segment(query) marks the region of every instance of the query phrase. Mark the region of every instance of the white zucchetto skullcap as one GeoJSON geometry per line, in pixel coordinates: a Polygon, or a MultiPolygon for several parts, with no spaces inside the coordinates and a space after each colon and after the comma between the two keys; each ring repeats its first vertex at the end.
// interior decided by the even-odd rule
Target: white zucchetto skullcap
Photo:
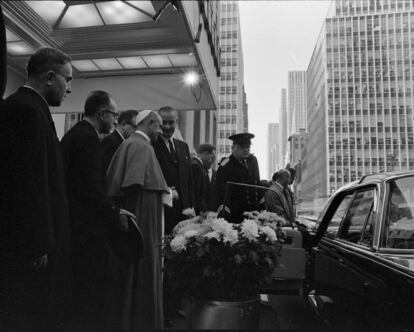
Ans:
{"type": "Polygon", "coordinates": [[[136,118],[136,125],[140,124],[152,111],[153,110],[143,110],[139,112],[136,118]]]}

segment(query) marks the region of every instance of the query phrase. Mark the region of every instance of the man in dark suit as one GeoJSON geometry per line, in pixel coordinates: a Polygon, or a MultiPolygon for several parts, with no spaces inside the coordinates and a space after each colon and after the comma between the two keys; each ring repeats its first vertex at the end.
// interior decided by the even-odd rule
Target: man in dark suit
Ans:
{"type": "Polygon", "coordinates": [[[135,121],[139,111],[133,110],[128,110],[121,113],[118,119],[117,125],[112,133],[104,137],[102,141],[102,145],[105,157],[105,168],[106,170],[115,152],[122,142],[128,138],[135,131],[136,127],[135,121]]]}
{"type": "Polygon", "coordinates": [[[288,189],[288,186],[290,182],[290,173],[287,169],[282,169],[272,175],[272,184],[265,194],[265,199],[266,209],[271,212],[273,212],[284,218],[288,222],[292,225],[295,223],[295,220],[291,195],[288,189]]]}
{"type": "Polygon", "coordinates": [[[0,331],[55,331],[58,327],[51,322],[60,324],[62,319],[60,312],[69,309],[63,307],[70,288],[69,215],[62,158],[54,123],[48,106],[60,106],[66,95],[71,92],[72,69],[69,57],[61,51],[51,48],[42,48],[30,57],[27,67],[28,80],[25,85],[5,100],[0,113],[0,198],[0,331]]]}
{"type": "Polygon", "coordinates": [[[92,91],[87,99],[84,108],[84,119],[71,128],[61,140],[67,181],[72,231],[72,260],[74,275],[74,290],[79,328],[94,331],[99,328],[99,323],[102,319],[100,310],[107,290],[107,261],[109,250],[105,237],[107,233],[116,227],[126,230],[127,226],[126,211],[120,210],[107,199],[105,192],[105,178],[106,174],[104,153],[99,138],[99,133],[108,133],[113,125],[117,116],[116,104],[106,91],[92,91]]]}
{"type": "Polygon", "coordinates": [[[156,155],[159,162],[168,186],[170,187],[173,193],[173,208],[165,207],[164,211],[165,221],[165,234],[170,234],[176,224],[183,219],[182,210],[194,206],[193,178],[192,180],[191,160],[188,145],[184,142],[173,137],[177,124],[177,112],[171,107],[167,106],[159,109],[158,113],[163,120],[162,128],[163,132],[159,139],[153,144],[156,155]]]}
{"type": "MultiPolygon", "coordinates": [[[[170,234],[177,223],[185,218],[182,214],[183,209],[194,206],[194,198],[192,178],[191,158],[188,146],[186,143],[173,137],[177,124],[177,113],[172,107],[167,106],[160,108],[158,112],[163,121],[162,128],[162,134],[153,145],[157,158],[162,170],[165,179],[173,195],[173,207],[164,206],[164,219],[165,223],[164,230],[164,234],[170,234]]],[[[174,315],[178,312],[180,299],[178,294],[174,294],[173,290],[168,285],[164,283],[164,323],[166,327],[171,326],[174,315]]]]}
{"type": "Polygon", "coordinates": [[[201,211],[216,211],[217,209],[216,203],[217,199],[217,195],[215,185],[215,172],[212,168],[212,165],[215,159],[215,148],[212,144],[204,143],[197,148],[196,153],[193,157],[192,162],[193,180],[195,199],[195,207],[197,214],[201,211]]]}

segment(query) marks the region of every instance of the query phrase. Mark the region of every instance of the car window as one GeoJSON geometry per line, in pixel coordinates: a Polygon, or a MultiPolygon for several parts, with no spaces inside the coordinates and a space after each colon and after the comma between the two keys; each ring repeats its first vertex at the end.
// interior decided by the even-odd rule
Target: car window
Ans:
{"type": "Polygon", "coordinates": [[[414,199],[414,177],[407,177],[389,182],[390,193],[388,205],[387,216],[385,231],[385,245],[387,248],[402,249],[414,249],[414,199]]]}
{"type": "MultiPolygon", "coordinates": [[[[340,227],[340,233],[339,237],[344,240],[355,243],[357,243],[361,241],[363,231],[366,223],[372,216],[371,212],[373,207],[374,201],[374,189],[368,189],[370,190],[361,191],[356,193],[352,202],[342,223],[340,227]]],[[[371,227],[372,227],[372,220],[371,223],[371,227]]]]}
{"type": "Polygon", "coordinates": [[[349,194],[345,196],[339,204],[336,210],[328,224],[327,230],[325,232],[325,236],[331,239],[335,238],[342,220],[348,208],[350,202],[352,198],[353,194],[349,194]]]}
{"type": "Polygon", "coordinates": [[[375,215],[372,207],[369,215],[364,229],[362,235],[360,242],[361,244],[371,246],[373,243],[374,232],[375,226],[375,215]]]}

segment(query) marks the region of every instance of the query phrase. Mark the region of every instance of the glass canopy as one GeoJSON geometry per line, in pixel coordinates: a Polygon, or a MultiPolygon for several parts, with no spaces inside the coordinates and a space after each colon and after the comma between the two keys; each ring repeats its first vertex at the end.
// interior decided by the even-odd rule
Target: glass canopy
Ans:
{"type": "Polygon", "coordinates": [[[146,69],[161,68],[184,67],[192,67],[196,66],[196,60],[194,54],[190,53],[191,54],[170,54],[138,56],[107,58],[83,60],[73,60],[72,64],[79,72],[94,71],[120,70],[125,69],[146,69]]]}
{"type": "Polygon", "coordinates": [[[47,23],[55,29],[61,29],[87,27],[122,24],[127,24],[149,22],[153,21],[152,17],[156,14],[151,1],[95,1],[91,3],[90,1],[26,1],[27,4],[47,23]]]}
{"type": "Polygon", "coordinates": [[[6,28],[6,32],[7,50],[11,55],[28,55],[34,53],[34,49],[27,43],[20,38],[20,37],[10,30],[6,28]]]}

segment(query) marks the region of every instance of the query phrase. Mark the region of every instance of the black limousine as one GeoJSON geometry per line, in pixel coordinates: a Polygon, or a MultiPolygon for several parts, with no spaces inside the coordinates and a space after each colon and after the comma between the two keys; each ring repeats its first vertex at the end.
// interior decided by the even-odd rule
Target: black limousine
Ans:
{"type": "Polygon", "coordinates": [[[409,331],[413,329],[414,313],[414,172],[393,172],[366,176],[338,190],[326,203],[315,224],[310,230],[303,232],[303,245],[307,252],[306,279],[307,290],[305,294],[309,304],[321,319],[323,325],[352,331],[356,330],[409,331]]]}

